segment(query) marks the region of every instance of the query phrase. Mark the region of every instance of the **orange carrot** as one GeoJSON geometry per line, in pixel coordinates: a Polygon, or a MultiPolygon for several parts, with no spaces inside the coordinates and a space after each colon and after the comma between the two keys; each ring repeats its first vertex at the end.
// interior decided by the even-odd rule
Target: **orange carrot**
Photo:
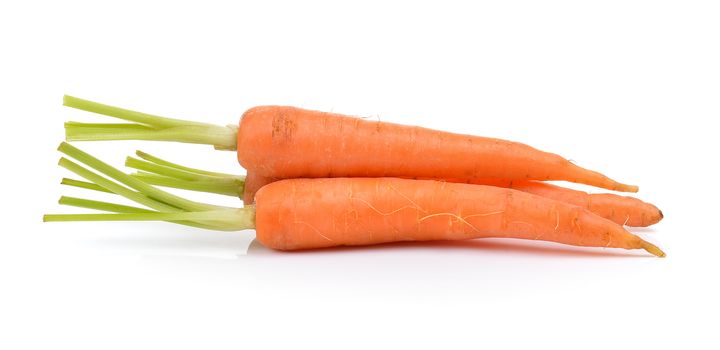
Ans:
{"type": "Polygon", "coordinates": [[[91,181],[93,185],[144,205],[150,209],[67,197],[62,197],[59,203],[112,212],[111,214],[72,214],[44,215],[44,221],[80,221],[157,220],[216,230],[238,230],[255,228],[260,242],[269,247],[281,250],[309,249],[347,245],[366,245],[402,241],[451,240],[498,237],[549,241],[579,246],[643,249],[657,256],[665,256],[659,248],[626,231],[622,226],[594,214],[581,207],[515,190],[491,186],[393,178],[338,178],[281,180],[264,186],[256,193],[256,204],[238,208],[222,207],[191,201],[166,192],[122,172],[65,142],[58,149],[65,154],[90,167],[93,171],[66,158],[61,158],[59,165],[91,181]]]}
{"type": "Polygon", "coordinates": [[[215,145],[219,149],[236,149],[239,162],[249,171],[254,171],[260,176],[269,178],[366,177],[388,177],[454,179],[463,182],[487,178],[517,180],[562,180],[586,184],[617,191],[637,192],[637,187],[617,182],[597,172],[582,168],[555,154],[544,152],[520,143],[491,138],[450,133],[418,127],[401,125],[285,106],[264,106],[252,108],[243,114],[238,128],[164,118],[65,96],[64,105],[131,121],[137,124],[94,124],[71,122],[66,123],[66,137],[68,141],[130,139],[174,141],[215,145]]]}
{"type": "MultiPolygon", "coordinates": [[[[216,173],[187,167],[167,161],[143,152],[138,151],[137,155],[144,160],[128,157],[125,165],[143,171],[132,175],[151,184],[170,187],[223,194],[242,197],[245,204],[253,204],[255,192],[261,187],[267,184],[279,180],[259,176],[255,171],[249,171],[247,177],[229,174],[216,173]]],[[[613,194],[591,194],[546,183],[534,181],[486,179],[477,179],[470,182],[474,184],[511,188],[583,207],[596,214],[622,225],[633,226],[648,226],[659,222],[663,216],[661,211],[653,205],[632,197],[621,196],[613,194]]],[[[449,182],[462,182],[457,180],[449,182]]]]}
{"type": "Polygon", "coordinates": [[[540,151],[523,144],[497,139],[456,134],[423,128],[368,120],[284,106],[253,107],[243,115],[238,132],[238,159],[245,168],[266,177],[288,178],[307,177],[421,177],[467,181],[480,178],[489,178],[521,180],[563,180],[587,184],[613,190],[636,192],[638,188],[618,183],[599,173],[584,169],[555,154],[540,151]]]}
{"type": "MultiPolygon", "coordinates": [[[[592,194],[555,185],[536,181],[518,181],[494,179],[477,179],[469,182],[473,184],[509,188],[582,207],[595,214],[619,224],[634,227],[645,227],[653,225],[662,220],[663,214],[656,206],[631,196],[623,196],[606,193],[592,194]]],[[[253,172],[248,172],[243,199],[245,203],[253,203],[254,194],[260,187],[277,180],[259,177],[253,172]],[[247,184],[252,182],[255,185],[251,187],[247,184]]],[[[449,182],[462,182],[457,180],[449,182]]]]}
{"type": "Polygon", "coordinates": [[[623,229],[620,225],[600,217],[580,207],[515,190],[489,186],[391,178],[336,178],[332,179],[295,179],[278,181],[263,187],[256,193],[256,213],[255,222],[258,241],[273,249],[288,250],[317,248],[346,245],[365,245],[401,241],[450,240],[492,237],[514,238],[550,241],[578,246],[609,247],[632,249],[642,248],[658,256],[664,255],[658,248],[623,229]]]}

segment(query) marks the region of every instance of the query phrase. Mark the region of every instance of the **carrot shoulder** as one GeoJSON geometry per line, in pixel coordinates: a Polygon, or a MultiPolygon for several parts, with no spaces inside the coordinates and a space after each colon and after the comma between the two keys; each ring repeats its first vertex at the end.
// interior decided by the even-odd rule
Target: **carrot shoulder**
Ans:
{"type": "Polygon", "coordinates": [[[491,237],[499,237],[549,241],[579,246],[608,247],[631,249],[641,248],[659,256],[664,255],[658,248],[625,230],[619,225],[577,206],[515,190],[499,187],[420,180],[389,178],[331,178],[327,179],[294,179],[278,181],[262,187],[256,194],[256,214],[255,221],[258,240],[267,246],[282,250],[308,249],[347,245],[365,245],[401,241],[454,240],[491,237]]]}

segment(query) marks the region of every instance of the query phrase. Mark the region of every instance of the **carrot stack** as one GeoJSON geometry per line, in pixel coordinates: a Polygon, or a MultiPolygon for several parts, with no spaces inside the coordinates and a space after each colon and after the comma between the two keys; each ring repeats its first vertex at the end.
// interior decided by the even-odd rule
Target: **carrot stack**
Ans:
{"type": "Polygon", "coordinates": [[[282,250],[318,248],[342,245],[365,245],[398,241],[466,239],[489,237],[501,237],[551,241],[579,246],[643,249],[657,256],[665,256],[660,249],[625,230],[623,226],[650,226],[664,217],[657,207],[636,198],[611,194],[591,194],[541,182],[547,180],[564,180],[616,191],[637,192],[639,187],[618,182],[598,172],[582,168],[555,154],[541,151],[520,143],[491,138],[458,134],[283,106],[255,107],[244,113],[238,126],[219,126],[151,115],[66,96],[63,103],[68,106],[125,120],[130,123],[65,123],[67,141],[122,140],[153,140],[208,144],[222,150],[236,150],[239,163],[247,170],[247,176],[212,172],[179,165],[139,151],[138,158],[128,158],[126,165],[140,171],[128,175],[64,142],[58,149],[84,165],[63,158],[60,164],[89,181],[66,179],[62,183],[117,194],[143,204],[145,208],[63,197],[60,203],[106,211],[102,214],[45,215],[45,221],[125,220],[159,220],[217,230],[256,229],[258,240],[269,247],[282,250]],[[190,201],[160,190],[156,185],[242,197],[244,208],[228,208],[190,201]]]}

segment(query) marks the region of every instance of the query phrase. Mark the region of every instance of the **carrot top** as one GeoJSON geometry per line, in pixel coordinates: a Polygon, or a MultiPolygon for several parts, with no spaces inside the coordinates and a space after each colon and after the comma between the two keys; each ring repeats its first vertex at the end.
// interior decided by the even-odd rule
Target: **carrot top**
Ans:
{"type": "Polygon", "coordinates": [[[81,164],[64,157],[60,159],[58,164],[91,182],[68,179],[63,179],[62,184],[113,193],[150,208],[148,209],[112,203],[62,196],[59,201],[60,204],[110,212],[109,214],[53,214],[44,216],[43,221],[166,221],[189,226],[214,230],[233,231],[254,228],[254,206],[249,205],[242,208],[219,206],[188,200],[152,186],[109,165],[63,141],[59,147],[59,151],[76,160],[81,164]]]}
{"type": "Polygon", "coordinates": [[[128,121],[134,123],[96,123],[66,122],[65,127],[67,141],[129,140],[144,140],[173,141],[189,143],[213,145],[216,149],[225,150],[237,150],[237,126],[232,125],[224,126],[162,117],[103,104],[66,95],[63,98],[63,105],[86,111],[109,116],[128,121]]]}
{"type": "MultiPolygon", "coordinates": [[[[243,195],[245,184],[245,176],[213,172],[187,167],[167,161],[140,151],[136,151],[136,155],[142,159],[127,156],[125,166],[139,170],[129,175],[151,185],[218,194],[236,197],[243,195]]],[[[90,182],[72,179],[64,178],[60,184],[93,190],[113,193],[103,187],[90,182]]]]}

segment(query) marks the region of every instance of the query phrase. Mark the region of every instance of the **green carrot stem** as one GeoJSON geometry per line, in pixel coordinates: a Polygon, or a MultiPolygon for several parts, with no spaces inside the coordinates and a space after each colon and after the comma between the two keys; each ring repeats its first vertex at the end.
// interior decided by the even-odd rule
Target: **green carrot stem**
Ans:
{"type": "Polygon", "coordinates": [[[145,221],[149,220],[166,221],[196,227],[215,230],[232,231],[254,227],[254,207],[248,206],[242,209],[217,206],[190,201],[171,194],[156,188],[120,171],[82,151],[64,142],[57,149],[113,179],[112,181],[66,158],[60,158],[59,165],[92,182],[89,183],[77,180],[65,179],[63,183],[85,188],[102,191],[109,191],[154,209],[158,211],[110,203],[63,196],[60,200],[60,204],[77,206],[91,209],[115,212],[115,214],[60,214],[46,215],[43,221],[96,221],[100,220],[111,221],[145,221]],[[129,187],[126,187],[113,181],[117,181],[129,187]]]}
{"type": "Polygon", "coordinates": [[[154,176],[147,173],[137,173],[132,175],[138,178],[149,184],[182,189],[220,194],[231,196],[241,196],[244,191],[245,176],[214,172],[183,166],[137,150],[136,154],[146,161],[142,161],[128,156],[126,162],[126,166],[147,172],[155,173],[162,176],[154,176]]]}
{"type": "Polygon", "coordinates": [[[247,206],[242,208],[194,212],[166,213],[162,212],[140,213],[87,214],[52,214],[44,215],[43,221],[47,222],[58,221],[206,221],[223,223],[224,226],[215,229],[222,230],[234,231],[246,229],[252,229],[256,226],[254,217],[255,211],[253,206],[247,206]]]}
{"type": "Polygon", "coordinates": [[[168,177],[176,178],[181,180],[192,181],[203,179],[207,177],[199,174],[189,172],[175,168],[149,162],[131,157],[126,158],[125,166],[136,169],[168,177]]]}
{"type": "Polygon", "coordinates": [[[109,193],[113,193],[113,192],[105,188],[94,183],[66,178],[61,179],[61,184],[76,187],[109,193]]]}
{"type": "Polygon", "coordinates": [[[226,181],[231,179],[211,180],[206,180],[188,181],[160,175],[140,172],[130,175],[144,182],[152,185],[175,188],[179,189],[202,192],[212,193],[236,197],[241,195],[244,189],[244,185],[242,182],[226,181]]]}
{"type": "Polygon", "coordinates": [[[146,209],[136,207],[118,204],[100,201],[91,200],[66,196],[62,196],[58,202],[59,204],[84,208],[104,211],[118,213],[149,213],[154,211],[146,209]]]}
{"type": "Polygon", "coordinates": [[[94,129],[102,131],[108,130],[122,130],[127,131],[134,130],[138,131],[139,130],[150,131],[159,129],[148,126],[139,124],[129,123],[85,123],[79,122],[69,121],[64,124],[66,128],[71,128],[75,127],[79,128],[94,129]]]}
{"type": "Polygon", "coordinates": [[[193,168],[180,165],[160,158],[138,150],[136,153],[137,156],[145,160],[159,165],[163,165],[167,167],[175,168],[187,172],[192,173],[212,176],[217,177],[224,177],[237,178],[242,180],[246,177],[237,175],[224,173],[214,172],[193,168]]]}
{"type": "MultiPolygon", "coordinates": [[[[183,210],[178,208],[146,196],[143,193],[134,191],[107,179],[65,158],[61,158],[59,165],[77,174],[78,175],[91,181],[95,184],[109,191],[154,209],[166,212],[183,212],[183,210]]],[[[195,227],[217,230],[227,230],[228,227],[236,227],[227,223],[207,222],[191,222],[183,220],[177,223],[195,227]]],[[[212,206],[208,205],[208,208],[221,208],[223,207],[212,206]]]]}
{"type": "Polygon", "coordinates": [[[131,157],[127,157],[125,165],[145,172],[141,173],[131,174],[135,177],[149,184],[195,191],[206,192],[232,196],[241,196],[244,190],[244,176],[213,172],[182,166],[139,151],[136,154],[146,160],[141,160],[131,157]],[[158,175],[147,174],[153,173],[158,175]]]}
{"type": "MultiPolygon", "coordinates": [[[[125,185],[138,191],[146,196],[175,207],[190,211],[199,211],[217,209],[220,207],[187,200],[156,188],[118,170],[111,166],[88,154],[65,142],[62,142],[57,150],[63,153],[74,158],[92,168],[125,185]]],[[[104,187],[106,187],[92,179],[87,179],[104,187]]],[[[68,164],[68,160],[63,161],[61,158],[61,163],[68,164]]],[[[116,193],[113,189],[107,188],[116,193]]]]}
{"type": "MultiPolygon", "coordinates": [[[[118,213],[152,213],[157,212],[151,210],[113,203],[85,199],[72,197],[62,196],[59,201],[59,204],[109,212],[118,213]]],[[[223,228],[216,225],[212,225],[191,221],[168,221],[174,223],[199,228],[214,230],[224,230],[223,228]]]]}
{"type": "Polygon", "coordinates": [[[77,122],[70,126],[66,125],[66,139],[69,141],[92,141],[115,140],[136,140],[159,141],[173,141],[186,143],[214,145],[217,149],[228,150],[236,150],[236,131],[227,127],[219,128],[210,128],[202,126],[183,126],[160,129],[120,128],[101,128],[87,127],[77,122]]]}
{"type": "Polygon", "coordinates": [[[99,175],[66,158],[61,158],[58,164],[62,167],[67,169],[101,187],[109,191],[146,206],[157,210],[168,211],[183,211],[181,209],[161,201],[156,200],[147,196],[140,192],[135,191],[124,186],[118,184],[99,175]]]}
{"type": "Polygon", "coordinates": [[[120,119],[162,128],[167,127],[191,125],[212,125],[207,124],[176,119],[167,118],[144,113],[103,104],[75,97],[67,95],[63,96],[63,105],[74,108],[86,111],[113,117],[120,119]]]}
{"type": "Polygon", "coordinates": [[[139,140],[172,141],[213,145],[216,149],[229,150],[237,150],[237,126],[221,126],[210,124],[162,117],[125,109],[102,104],[66,95],[63,102],[67,106],[134,122],[140,124],[123,124],[119,125],[91,123],[70,122],[65,124],[66,132],[66,140],[72,141],[125,140],[139,140]]]}

